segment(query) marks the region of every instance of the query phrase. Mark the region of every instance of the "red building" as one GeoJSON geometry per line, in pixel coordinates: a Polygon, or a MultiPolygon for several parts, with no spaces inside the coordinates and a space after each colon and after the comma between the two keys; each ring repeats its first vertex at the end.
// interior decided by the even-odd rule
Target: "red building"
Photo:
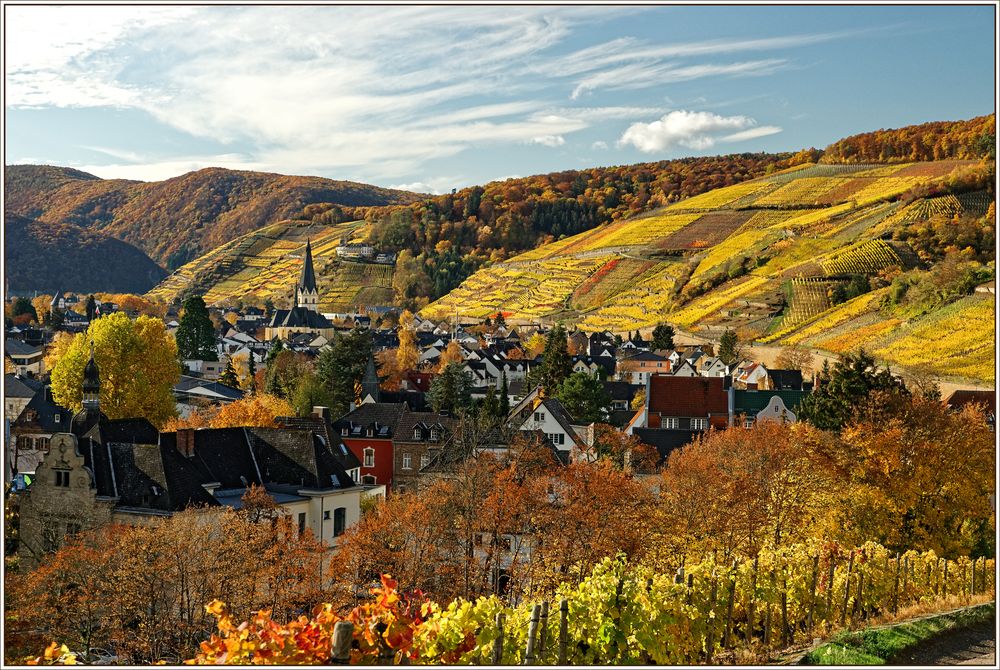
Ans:
{"type": "Polygon", "coordinates": [[[406,403],[367,403],[359,406],[348,414],[333,422],[334,431],[361,464],[361,484],[385,485],[387,493],[392,486],[394,467],[394,450],[393,441],[398,423],[406,410],[406,403]]]}
{"type": "Polygon", "coordinates": [[[685,430],[706,430],[710,427],[727,428],[729,420],[728,394],[722,377],[678,377],[667,375],[651,375],[648,380],[646,403],[643,420],[639,427],[685,430]]]}

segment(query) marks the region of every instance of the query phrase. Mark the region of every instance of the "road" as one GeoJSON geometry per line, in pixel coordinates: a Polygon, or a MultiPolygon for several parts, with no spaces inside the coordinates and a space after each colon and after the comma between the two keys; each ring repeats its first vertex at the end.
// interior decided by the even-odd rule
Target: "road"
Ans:
{"type": "Polygon", "coordinates": [[[942,634],[928,641],[890,661],[888,665],[932,666],[939,665],[996,666],[996,638],[995,619],[987,622],[956,631],[942,634]]]}

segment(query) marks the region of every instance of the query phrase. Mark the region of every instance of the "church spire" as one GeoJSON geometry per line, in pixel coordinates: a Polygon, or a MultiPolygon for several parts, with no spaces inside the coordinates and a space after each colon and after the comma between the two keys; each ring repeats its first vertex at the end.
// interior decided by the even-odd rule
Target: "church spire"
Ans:
{"type": "Polygon", "coordinates": [[[373,354],[370,352],[365,371],[361,381],[362,393],[362,400],[370,395],[375,402],[380,402],[380,385],[373,354]]]}
{"type": "Polygon", "coordinates": [[[83,402],[83,408],[86,410],[92,409],[99,410],[99,396],[100,388],[98,367],[95,360],[94,353],[94,343],[91,339],[90,348],[90,358],[84,369],[84,376],[82,388],[83,402]]]}
{"type": "Polygon", "coordinates": [[[296,307],[301,307],[310,310],[314,312],[318,312],[318,298],[319,298],[312,258],[311,243],[307,238],[307,242],[304,260],[300,275],[299,281],[295,289],[296,307]]]}

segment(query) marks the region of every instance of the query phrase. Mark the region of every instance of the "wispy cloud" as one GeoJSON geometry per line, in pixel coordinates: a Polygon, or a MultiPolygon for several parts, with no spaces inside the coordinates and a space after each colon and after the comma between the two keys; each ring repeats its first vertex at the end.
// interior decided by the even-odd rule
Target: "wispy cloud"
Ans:
{"type": "Polygon", "coordinates": [[[566,143],[565,138],[560,135],[547,135],[535,137],[530,140],[531,143],[553,148],[562,146],[566,143]]]}
{"type": "Polygon", "coordinates": [[[754,119],[741,115],[725,117],[708,112],[677,110],[669,113],[655,121],[647,123],[638,122],[631,124],[618,141],[622,145],[631,145],[645,153],[661,152],[679,146],[695,150],[704,150],[710,148],[720,141],[729,142],[738,142],[781,132],[781,128],[773,126],[756,127],[757,123],[754,119]]]}

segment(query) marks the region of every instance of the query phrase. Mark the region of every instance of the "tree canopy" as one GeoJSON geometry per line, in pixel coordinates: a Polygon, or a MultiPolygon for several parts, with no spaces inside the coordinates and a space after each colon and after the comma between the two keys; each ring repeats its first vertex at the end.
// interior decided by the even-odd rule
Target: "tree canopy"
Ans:
{"type": "Polygon", "coordinates": [[[197,360],[214,361],[218,360],[215,335],[215,330],[203,298],[199,296],[190,296],[184,302],[182,308],[183,312],[175,335],[177,343],[178,354],[182,360],[197,360]]]}

